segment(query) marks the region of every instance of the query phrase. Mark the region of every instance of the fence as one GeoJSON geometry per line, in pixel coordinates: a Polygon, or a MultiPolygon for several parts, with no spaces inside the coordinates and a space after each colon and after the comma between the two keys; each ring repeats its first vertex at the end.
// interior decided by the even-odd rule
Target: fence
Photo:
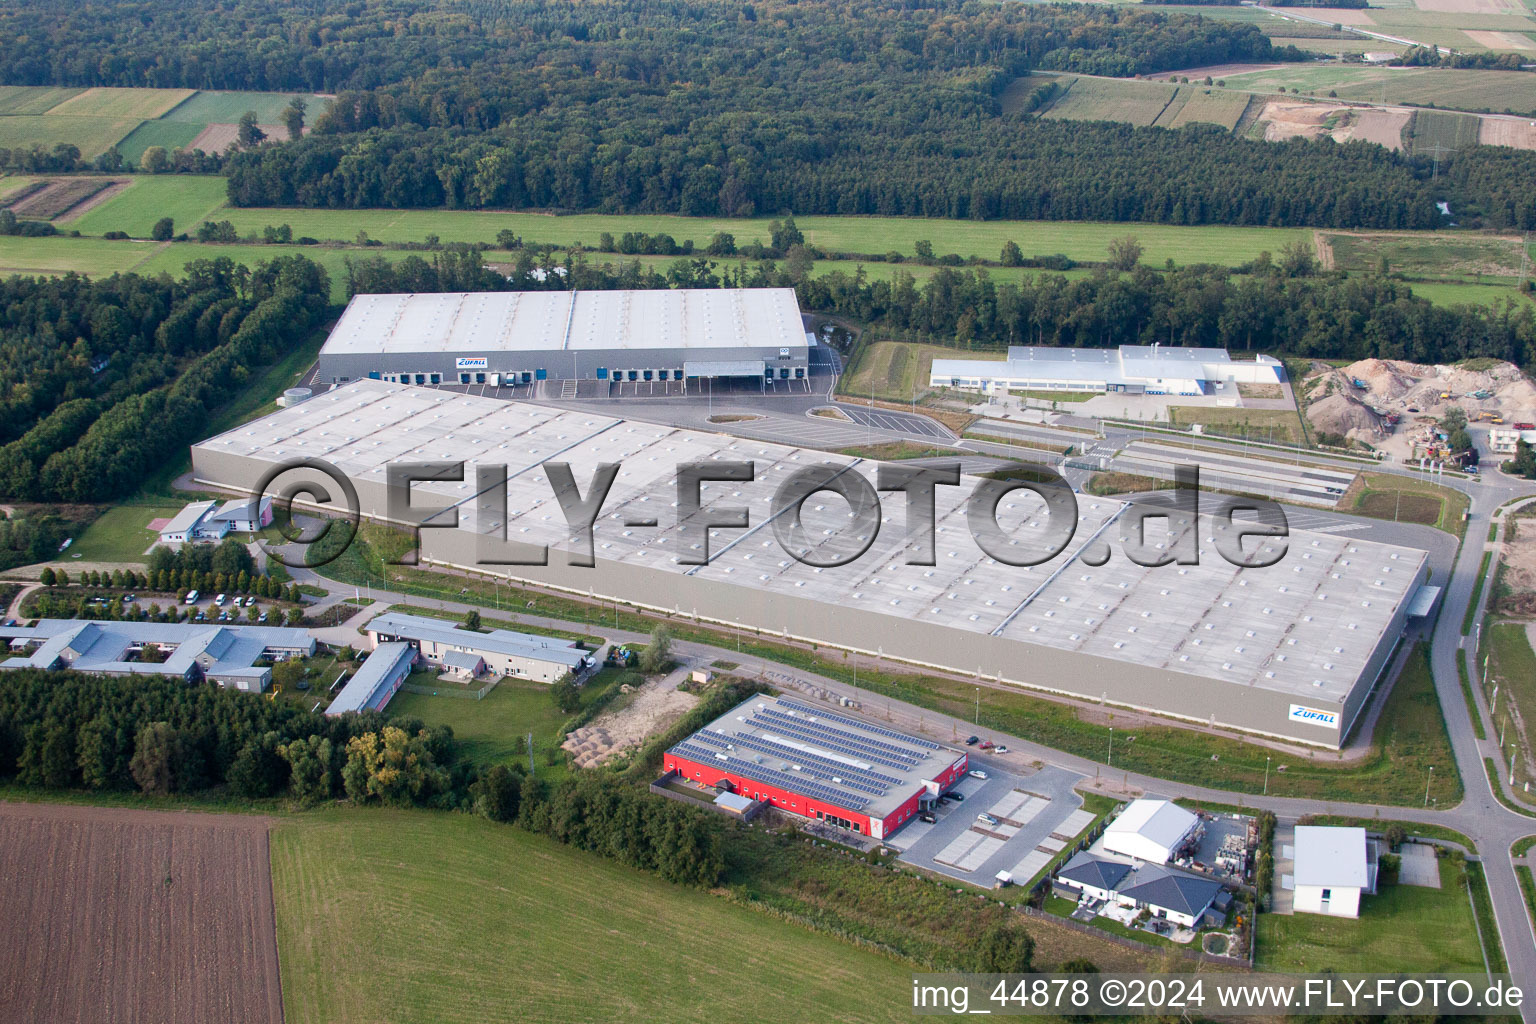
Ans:
{"type": "Polygon", "coordinates": [[[403,691],[431,696],[446,696],[465,699],[481,700],[499,684],[501,677],[499,676],[477,690],[472,690],[457,687],[452,684],[441,686],[430,686],[407,683],[400,687],[403,691]]]}
{"type": "Polygon", "coordinates": [[[1099,940],[1108,941],[1139,952],[1160,953],[1168,949],[1184,958],[1198,962],[1226,966],[1251,967],[1249,958],[1239,958],[1209,954],[1199,950],[1171,947],[1155,946],[1109,932],[1103,929],[1023,904],[1018,909],[1028,917],[1043,919],[1078,931],[1099,940]]]}

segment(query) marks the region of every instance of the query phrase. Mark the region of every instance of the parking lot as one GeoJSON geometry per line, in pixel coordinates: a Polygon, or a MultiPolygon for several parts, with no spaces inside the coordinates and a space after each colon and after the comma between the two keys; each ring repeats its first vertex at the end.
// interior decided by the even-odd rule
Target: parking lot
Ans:
{"type": "Polygon", "coordinates": [[[1030,775],[1017,775],[983,764],[988,779],[966,778],[953,788],[964,798],[961,802],[939,801],[933,824],[914,819],[885,843],[899,850],[902,861],[984,887],[994,886],[998,872],[1007,871],[1016,883],[1025,884],[1092,822],[1094,815],[1081,809],[1082,799],[1071,789],[1081,776],[1050,766],[1030,775]],[[983,822],[977,815],[990,814],[994,823],[983,822]]]}

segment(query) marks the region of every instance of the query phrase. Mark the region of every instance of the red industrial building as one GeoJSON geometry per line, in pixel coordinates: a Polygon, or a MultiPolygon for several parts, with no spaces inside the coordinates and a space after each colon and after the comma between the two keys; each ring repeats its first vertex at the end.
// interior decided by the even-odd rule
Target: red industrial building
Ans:
{"type": "Polygon", "coordinates": [[[802,816],[828,822],[877,839],[888,837],[961,779],[969,767],[967,754],[927,739],[891,730],[847,714],[820,709],[793,699],[756,696],[666,751],[663,766],[699,786],[722,788],[802,816]]]}

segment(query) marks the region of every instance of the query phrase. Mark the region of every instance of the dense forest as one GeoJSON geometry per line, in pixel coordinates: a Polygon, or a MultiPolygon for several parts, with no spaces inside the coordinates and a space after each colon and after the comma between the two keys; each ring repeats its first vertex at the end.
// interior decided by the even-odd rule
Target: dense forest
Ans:
{"type": "Polygon", "coordinates": [[[252,370],[277,360],[318,327],[329,308],[326,270],[303,257],[280,257],[248,270],[225,258],[192,262],[181,280],[120,273],[104,279],[11,277],[0,281],[0,496],[19,500],[102,501],[135,491],[152,472],[205,432],[209,411],[233,396],[247,381],[252,370]]]}
{"type": "Polygon", "coordinates": [[[762,261],[735,269],[703,256],[679,259],[664,274],[636,261],[613,263],[568,256],[561,264],[524,250],[508,276],[481,266],[478,253],[439,253],[430,261],[414,253],[395,264],[378,255],[348,261],[348,292],[712,287],[796,287],[802,308],[845,316],[896,335],[970,349],[997,349],[1013,344],[1089,347],[1152,343],[1225,347],[1237,352],[1263,351],[1330,359],[1390,358],[1433,363],[1488,356],[1536,370],[1536,316],[1529,302],[1510,300],[1499,306],[1440,307],[1412,295],[1409,284],[1381,275],[1350,276],[1320,270],[1309,245],[1299,244],[1272,258],[1268,254],[1237,268],[1194,265],[1161,272],[1142,266],[1125,273],[1102,269],[1083,279],[1055,273],[939,267],[923,284],[899,267],[889,280],[869,280],[860,268],[810,276],[795,247],[784,262],[762,261]],[[565,268],[565,275],[547,272],[556,265],[565,268]]]}
{"type": "MultiPolygon", "coordinates": [[[[1210,64],[1302,58],[1295,49],[1276,50],[1256,27],[1187,13],[1101,5],[985,4],[960,0],[829,0],[818,4],[535,0],[316,0],[282,20],[248,1],[193,10],[166,0],[82,5],[30,0],[0,11],[0,80],[11,83],[337,91],[337,101],[312,115],[306,137],[244,151],[229,169],[234,204],[328,207],[500,207],[739,216],[781,212],[1400,228],[1439,227],[1436,199],[1448,199],[1462,224],[1536,228],[1536,153],[1518,153],[1513,177],[1469,171],[1434,181],[1429,164],[1364,143],[1246,141],[1202,126],[1176,130],[1042,120],[1006,101],[1010,84],[1033,69],[1127,76],[1210,64]]],[[[1488,159],[1479,146],[1451,161],[1476,165],[1488,159]]]]}

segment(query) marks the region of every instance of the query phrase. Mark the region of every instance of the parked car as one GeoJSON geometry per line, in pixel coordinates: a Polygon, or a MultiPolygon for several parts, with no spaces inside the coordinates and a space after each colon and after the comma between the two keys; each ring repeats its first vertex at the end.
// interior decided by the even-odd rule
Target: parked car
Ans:
{"type": "Polygon", "coordinates": [[[122,596],[122,603],[127,604],[132,604],[135,600],[135,595],[129,593],[122,596]]]}
{"type": "Polygon", "coordinates": [[[1008,747],[1004,745],[999,745],[994,748],[994,753],[1001,754],[1006,754],[1008,751],[1008,747]]]}
{"type": "Polygon", "coordinates": [[[969,777],[985,780],[989,777],[985,771],[977,769],[973,769],[968,772],[969,777]]]}
{"type": "Polygon", "coordinates": [[[929,812],[922,812],[919,816],[920,821],[928,823],[935,823],[937,819],[935,815],[929,812]]]}
{"type": "Polygon", "coordinates": [[[196,590],[190,590],[184,598],[184,604],[191,605],[196,603],[199,597],[199,592],[196,590]]]}
{"type": "Polygon", "coordinates": [[[963,802],[964,798],[963,794],[957,791],[951,791],[942,795],[940,799],[948,800],[954,802],[963,802]]]}
{"type": "Polygon", "coordinates": [[[268,618],[268,612],[262,612],[259,617],[259,623],[265,623],[268,618]]]}
{"type": "Polygon", "coordinates": [[[993,742],[989,740],[984,740],[980,742],[979,749],[984,750],[991,750],[994,746],[993,742]]]}
{"type": "Polygon", "coordinates": [[[226,603],[227,599],[226,595],[223,593],[219,593],[214,600],[214,604],[217,606],[222,606],[226,603]]]}
{"type": "Polygon", "coordinates": [[[1000,821],[988,813],[982,812],[977,815],[977,820],[988,825],[998,825],[1000,821]]]}
{"type": "Polygon", "coordinates": [[[976,745],[979,741],[979,737],[972,735],[964,742],[968,746],[976,745]]]}

